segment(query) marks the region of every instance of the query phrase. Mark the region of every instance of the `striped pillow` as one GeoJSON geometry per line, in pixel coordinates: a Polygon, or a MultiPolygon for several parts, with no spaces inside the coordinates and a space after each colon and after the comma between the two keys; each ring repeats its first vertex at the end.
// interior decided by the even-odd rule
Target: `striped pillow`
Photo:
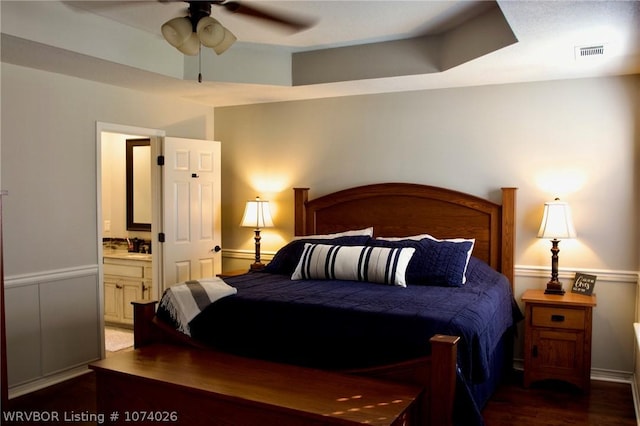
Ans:
{"type": "Polygon", "coordinates": [[[374,282],[406,287],[405,272],[415,250],[414,248],[397,248],[362,246],[349,246],[318,244],[306,243],[302,255],[292,276],[291,280],[312,279],[324,279],[347,280],[374,282]]]}

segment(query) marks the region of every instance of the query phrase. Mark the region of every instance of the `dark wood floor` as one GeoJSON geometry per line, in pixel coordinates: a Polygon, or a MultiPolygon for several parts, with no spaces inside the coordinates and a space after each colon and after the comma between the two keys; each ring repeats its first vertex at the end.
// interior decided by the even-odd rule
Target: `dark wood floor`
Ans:
{"type": "MultiPolygon", "coordinates": [[[[487,426],[553,426],[558,425],[637,426],[630,384],[593,381],[590,394],[584,394],[567,385],[561,383],[547,382],[525,389],[521,386],[521,378],[516,373],[510,383],[503,385],[491,399],[484,410],[483,415],[487,426]]],[[[96,413],[95,388],[95,377],[93,372],[40,391],[11,400],[8,408],[12,411],[54,411],[60,413],[61,420],[64,413],[96,413]]],[[[9,425],[34,424],[22,422],[7,422],[3,418],[0,423],[9,425]]],[[[74,425],[95,425],[97,422],[73,422],[74,425]]]]}
{"type": "Polygon", "coordinates": [[[526,390],[522,385],[522,374],[515,373],[509,384],[501,386],[492,397],[483,411],[486,426],[553,426],[557,425],[612,426],[637,426],[631,384],[596,381],[591,381],[591,393],[585,394],[570,385],[561,382],[547,381],[534,384],[526,390]]]}

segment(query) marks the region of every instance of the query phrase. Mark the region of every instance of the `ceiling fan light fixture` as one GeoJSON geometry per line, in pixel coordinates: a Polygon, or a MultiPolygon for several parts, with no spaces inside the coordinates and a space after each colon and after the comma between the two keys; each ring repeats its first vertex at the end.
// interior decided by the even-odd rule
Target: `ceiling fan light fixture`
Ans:
{"type": "Polygon", "coordinates": [[[234,44],[237,39],[236,36],[227,29],[223,27],[224,29],[224,37],[222,41],[217,45],[212,47],[216,54],[219,55],[223,53],[230,47],[234,44]]]}
{"type": "Polygon", "coordinates": [[[218,21],[211,17],[203,17],[198,22],[196,31],[201,43],[207,47],[215,47],[223,41],[225,37],[225,29],[218,21]]]}
{"type": "Polygon", "coordinates": [[[185,0],[189,5],[188,16],[175,18],[168,21],[161,27],[163,37],[174,47],[184,54],[189,55],[197,55],[200,50],[200,44],[213,49],[218,56],[231,47],[238,38],[215,19],[210,16],[212,6],[223,6],[228,12],[260,19],[279,25],[283,25],[296,32],[309,28],[315,23],[310,20],[294,17],[268,11],[258,7],[251,6],[232,0],[193,1],[185,0]]]}
{"type": "Polygon", "coordinates": [[[196,33],[192,33],[183,44],[176,48],[185,55],[194,56],[198,54],[200,50],[200,41],[196,33]]]}
{"type": "Polygon", "coordinates": [[[179,17],[177,18],[173,18],[162,25],[161,30],[163,36],[168,43],[179,49],[191,36],[193,34],[191,21],[186,17],[179,17]]]}

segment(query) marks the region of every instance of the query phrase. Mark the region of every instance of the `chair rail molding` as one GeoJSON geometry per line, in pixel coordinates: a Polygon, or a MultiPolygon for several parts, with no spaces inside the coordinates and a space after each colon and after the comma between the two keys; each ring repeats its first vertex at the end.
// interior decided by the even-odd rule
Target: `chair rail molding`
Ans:
{"type": "Polygon", "coordinates": [[[93,265],[86,265],[61,269],[45,271],[9,276],[5,276],[5,288],[9,288],[21,286],[37,284],[45,282],[49,282],[65,280],[73,278],[96,275],[98,274],[98,264],[93,265]]]}
{"type": "MultiPolygon", "coordinates": [[[[639,271],[614,270],[608,269],[599,269],[577,268],[564,267],[559,269],[559,278],[568,282],[574,278],[576,272],[581,272],[598,276],[598,281],[614,282],[628,284],[639,284],[639,271]]],[[[550,274],[550,268],[546,266],[516,265],[515,268],[516,272],[516,276],[520,277],[537,278],[549,278],[550,274]]]]}

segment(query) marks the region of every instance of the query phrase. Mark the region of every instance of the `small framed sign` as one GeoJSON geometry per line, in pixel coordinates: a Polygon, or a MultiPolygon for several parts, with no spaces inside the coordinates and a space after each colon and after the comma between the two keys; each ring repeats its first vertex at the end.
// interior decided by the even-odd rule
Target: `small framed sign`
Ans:
{"type": "Polygon", "coordinates": [[[574,282],[572,288],[572,293],[576,293],[586,295],[592,295],[594,288],[596,282],[597,276],[578,272],[575,276],[574,282]]]}

